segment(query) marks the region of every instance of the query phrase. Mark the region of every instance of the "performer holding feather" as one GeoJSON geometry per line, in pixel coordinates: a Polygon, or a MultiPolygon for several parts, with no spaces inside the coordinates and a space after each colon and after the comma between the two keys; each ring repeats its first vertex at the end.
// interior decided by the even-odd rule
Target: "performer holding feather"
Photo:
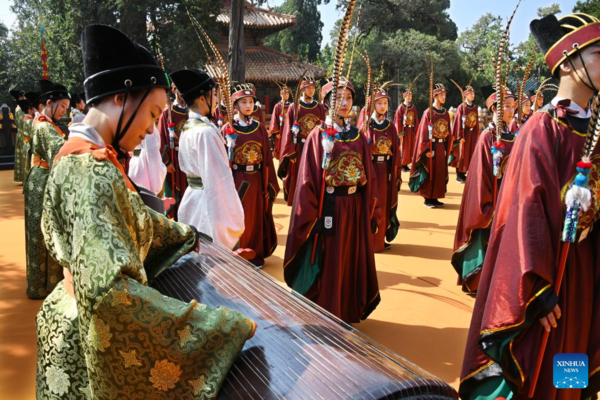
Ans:
{"type": "Polygon", "coordinates": [[[229,123],[223,126],[222,132],[228,142],[230,164],[233,172],[233,176],[237,189],[245,181],[251,185],[242,199],[245,229],[240,239],[240,247],[253,249],[257,255],[250,261],[258,266],[264,265],[264,259],[272,255],[277,245],[277,238],[272,211],[274,201],[279,191],[279,187],[275,173],[269,139],[265,126],[252,117],[255,106],[256,97],[252,86],[246,85],[239,85],[231,96],[231,101],[237,112],[233,118],[233,124],[229,123]]]}
{"type": "Polygon", "coordinates": [[[480,134],[480,130],[478,116],[478,109],[476,104],[474,104],[475,92],[470,83],[464,89],[454,81],[452,81],[460,91],[462,95],[463,101],[458,107],[454,119],[452,131],[453,135],[452,153],[449,158],[449,164],[456,169],[457,178],[457,182],[465,184],[471,161],[480,134]]]}
{"type": "Polygon", "coordinates": [[[289,107],[291,104],[290,97],[291,91],[287,84],[281,84],[277,83],[280,89],[281,100],[277,103],[273,109],[269,131],[269,136],[273,157],[280,160],[281,142],[281,133],[283,129],[285,120],[289,107]]]}
{"type": "Polygon", "coordinates": [[[308,135],[314,128],[322,123],[325,119],[325,110],[322,104],[318,102],[315,98],[317,83],[313,76],[306,75],[301,78],[296,93],[293,106],[289,106],[284,122],[281,141],[280,163],[277,174],[283,182],[284,198],[288,205],[292,205],[297,184],[297,178],[300,161],[308,135]]]}
{"type": "Polygon", "coordinates": [[[417,107],[412,103],[413,93],[413,88],[416,81],[420,76],[419,74],[411,83],[403,94],[403,101],[398,108],[395,114],[394,121],[395,126],[401,141],[401,149],[402,155],[401,159],[402,169],[405,173],[411,171],[408,166],[412,161],[412,157],[415,150],[416,139],[416,135],[419,124],[419,115],[417,107]]]}
{"type": "Polygon", "coordinates": [[[355,0],[349,2],[340,30],[332,78],[322,89],[321,94],[328,113],[326,123],[315,127],[308,137],[300,163],[297,189],[295,193],[284,262],[284,277],[289,286],[343,320],[354,323],[368,317],[380,301],[375,265],[372,233],[376,231],[380,216],[377,200],[376,180],[371,160],[372,155],[365,137],[359,133],[358,129],[348,124],[346,119],[352,107],[354,96],[354,88],[348,80],[341,77],[345,44],[355,0]]]}
{"type": "Polygon", "coordinates": [[[592,397],[600,390],[600,314],[600,238],[598,222],[600,218],[600,150],[597,143],[600,132],[598,124],[600,76],[600,69],[595,67],[600,63],[600,20],[585,14],[572,14],[558,19],[552,15],[533,21],[530,27],[551,71],[560,81],[559,92],[549,105],[534,114],[520,132],[510,157],[519,163],[511,162],[505,172],[492,226],[489,245],[482,272],[461,375],[460,394],[465,399],[525,398],[546,399],[584,399],[592,397]],[[556,353],[586,353],[589,358],[589,386],[584,389],[557,390],[553,384],[553,358],[556,353]],[[591,110],[586,107],[593,94],[591,110]]]}
{"type": "Polygon", "coordinates": [[[409,185],[412,192],[418,192],[424,199],[424,205],[429,208],[443,207],[444,203],[438,200],[444,198],[447,190],[448,174],[448,167],[447,163],[451,134],[450,116],[443,106],[446,100],[446,88],[441,84],[433,85],[433,58],[429,67],[430,89],[430,105],[421,118],[417,136],[417,141],[414,152],[409,185]]]}

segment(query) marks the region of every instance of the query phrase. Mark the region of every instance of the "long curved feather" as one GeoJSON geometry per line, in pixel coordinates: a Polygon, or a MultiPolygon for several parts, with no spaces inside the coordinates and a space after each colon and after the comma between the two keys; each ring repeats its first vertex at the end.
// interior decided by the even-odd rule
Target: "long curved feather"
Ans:
{"type": "Polygon", "coordinates": [[[496,97],[497,101],[496,112],[497,121],[496,132],[496,137],[498,141],[502,134],[503,126],[502,119],[504,99],[504,82],[502,78],[502,63],[504,59],[504,54],[508,40],[508,36],[512,22],[522,0],[519,0],[514,10],[507,23],[507,25],[502,35],[497,59],[496,72],[496,97]]]}
{"type": "Polygon", "coordinates": [[[418,79],[422,74],[421,72],[420,74],[415,77],[410,84],[408,88],[408,92],[411,92],[414,85],[418,79]]]}
{"type": "Polygon", "coordinates": [[[230,90],[231,86],[230,76],[228,71],[227,64],[207,33],[193,15],[187,10],[188,15],[194,26],[201,32],[213,54],[216,61],[216,64],[220,70],[226,87],[221,90],[221,94],[223,95],[226,108],[231,121],[233,121],[233,107],[230,90]]]}
{"type": "Polygon", "coordinates": [[[299,108],[300,90],[301,85],[308,71],[309,70],[305,70],[302,75],[298,83],[294,97],[294,109],[295,113],[294,118],[294,122],[298,121],[299,108]]]}
{"type": "Polygon", "coordinates": [[[343,68],[346,46],[348,31],[349,33],[353,13],[357,0],[350,0],[340,26],[333,67],[331,101],[329,111],[330,117],[332,122],[336,120],[335,115],[337,100],[337,89],[343,68]]]}
{"type": "Polygon", "coordinates": [[[591,157],[593,152],[597,145],[600,137],[600,96],[597,92],[590,106],[591,112],[591,116],[590,120],[587,134],[583,149],[583,156],[582,158],[588,161],[591,157]]]}
{"type": "Polygon", "coordinates": [[[537,50],[535,50],[530,58],[524,73],[523,80],[521,84],[518,88],[518,94],[517,92],[518,99],[517,103],[518,117],[518,121],[520,122],[522,115],[522,101],[526,84],[532,69],[534,59],[537,53],[537,50]]]}
{"type": "Polygon", "coordinates": [[[461,95],[462,101],[463,103],[465,100],[464,91],[462,87],[455,81],[452,79],[449,80],[458,88],[461,95]]]}

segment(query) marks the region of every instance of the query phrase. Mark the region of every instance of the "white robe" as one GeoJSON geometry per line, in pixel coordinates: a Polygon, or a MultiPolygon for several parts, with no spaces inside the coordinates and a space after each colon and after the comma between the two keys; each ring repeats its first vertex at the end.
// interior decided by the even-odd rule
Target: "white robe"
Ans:
{"type": "Polygon", "coordinates": [[[218,128],[205,117],[190,111],[189,119],[200,119],[206,124],[199,129],[190,130],[182,129],[179,144],[179,163],[181,171],[188,175],[192,175],[201,177],[204,189],[187,188],[178,211],[178,221],[196,227],[199,231],[212,237],[215,242],[223,245],[230,249],[234,249],[244,231],[244,211],[236,189],[225,148],[225,141],[218,128]]]}
{"type": "Polygon", "coordinates": [[[130,161],[128,175],[135,184],[149,190],[158,195],[162,191],[165,178],[167,173],[167,169],[162,160],[160,149],[160,135],[155,125],[153,134],[147,135],[140,145],[135,149],[141,149],[139,156],[132,157],[130,161]]]}

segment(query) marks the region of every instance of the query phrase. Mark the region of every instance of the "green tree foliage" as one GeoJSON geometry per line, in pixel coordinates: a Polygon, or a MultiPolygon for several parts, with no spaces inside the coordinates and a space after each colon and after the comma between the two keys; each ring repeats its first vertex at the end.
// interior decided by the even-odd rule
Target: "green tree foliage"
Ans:
{"type": "MultiPolygon", "coordinates": [[[[358,0],[357,8],[362,6],[362,13],[360,31],[369,35],[370,31],[395,33],[400,30],[405,30],[409,27],[418,31],[435,37],[440,40],[457,40],[457,26],[450,18],[447,10],[450,8],[450,0],[358,0]]],[[[348,0],[338,0],[338,8],[345,8],[348,0]]]]}
{"type": "Polygon", "coordinates": [[[574,7],[573,12],[579,12],[589,14],[596,17],[600,19],[600,1],[596,0],[578,0],[574,7]]]}
{"type": "MultiPolygon", "coordinates": [[[[205,22],[204,26],[212,35],[216,30],[214,19],[218,12],[221,2],[217,0],[140,0],[136,1],[114,0],[82,0],[78,1],[60,0],[14,0],[11,9],[18,18],[4,47],[8,56],[8,68],[4,69],[9,75],[0,75],[0,88],[8,85],[29,90],[38,90],[38,81],[41,77],[41,44],[40,27],[45,26],[44,35],[48,57],[48,66],[50,79],[63,84],[73,91],[83,90],[83,71],[80,38],[85,26],[92,23],[106,24],[119,28],[135,41],[146,47],[156,55],[159,48],[164,56],[167,72],[186,67],[199,67],[204,59],[204,54],[187,16],[186,7],[199,20],[205,22]]],[[[4,90],[0,95],[0,100],[9,96],[4,90]]]]}
{"type": "Polygon", "coordinates": [[[317,7],[320,2],[319,0],[286,0],[281,6],[274,8],[275,11],[287,14],[296,14],[296,25],[270,36],[265,42],[266,45],[287,54],[298,54],[300,59],[311,61],[316,61],[319,55],[322,39],[322,31],[323,25],[320,12],[317,7]]]}

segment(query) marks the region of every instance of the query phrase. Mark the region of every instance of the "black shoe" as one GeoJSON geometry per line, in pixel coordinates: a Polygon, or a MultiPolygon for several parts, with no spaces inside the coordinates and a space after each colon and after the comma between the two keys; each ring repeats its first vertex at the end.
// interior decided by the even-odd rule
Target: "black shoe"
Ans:
{"type": "Polygon", "coordinates": [[[403,166],[402,167],[402,171],[405,172],[410,172],[410,168],[406,165],[405,165],[403,166]]]}
{"type": "Polygon", "coordinates": [[[424,204],[425,207],[432,208],[436,208],[436,204],[431,200],[429,199],[425,199],[424,204]]]}
{"type": "Polygon", "coordinates": [[[465,184],[466,182],[466,178],[461,176],[458,176],[456,180],[458,183],[465,184]]]}
{"type": "Polygon", "coordinates": [[[436,207],[444,207],[445,203],[438,201],[440,200],[435,199],[434,198],[432,202],[435,206],[436,207]]]}
{"type": "Polygon", "coordinates": [[[386,250],[390,250],[391,248],[391,244],[388,243],[384,243],[384,249],[386,250]]]}

